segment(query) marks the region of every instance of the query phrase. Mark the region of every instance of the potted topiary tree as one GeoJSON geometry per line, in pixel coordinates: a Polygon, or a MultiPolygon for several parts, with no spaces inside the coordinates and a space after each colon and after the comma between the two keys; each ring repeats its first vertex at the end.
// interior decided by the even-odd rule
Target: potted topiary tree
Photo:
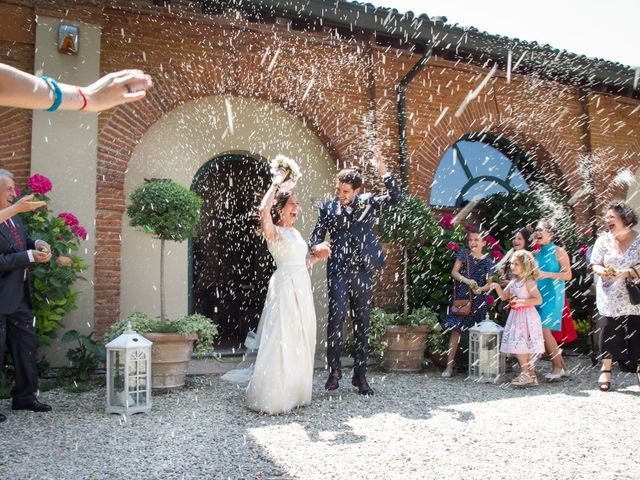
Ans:
{"type": "MultiPolygon", "coordinates": [[[[153,388],[157,390],[167,390],[183,386],[194,343],[200,336],[207,337],[200,342],[212,347],[212,338],[217,332],[211,320],[199,315],[191,315],[168,323],[166,317],[165,302],[164,257],[165,241],[181,242],[194,235],[200,212],[201,200],[196,193],[175,182],[165,179],[146,181],[135,189],[130,196],[130,203],[127,208],[131,226],[138,227],[160,240],[160,320],[156,323],[144,315],[136,314],[132,327],[152,341],[153,388]]],[[[111,332],[114,337],[121,331],[131,318],[123,321],[113,327],[111,332]]]]}

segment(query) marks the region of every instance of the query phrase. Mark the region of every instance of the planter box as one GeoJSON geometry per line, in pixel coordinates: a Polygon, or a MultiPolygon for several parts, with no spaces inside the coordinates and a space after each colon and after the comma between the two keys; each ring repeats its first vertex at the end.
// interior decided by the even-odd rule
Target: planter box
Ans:
{"type": "Polygon", "coordinates": [[[387,347],[384,352],[382,365],[384,369],[391,371],[410,372],[416,372],[421,370],[425,352],[427,335],[430,330],[428,326],[388,326],[382,339],[387,342],[387,347]]]}

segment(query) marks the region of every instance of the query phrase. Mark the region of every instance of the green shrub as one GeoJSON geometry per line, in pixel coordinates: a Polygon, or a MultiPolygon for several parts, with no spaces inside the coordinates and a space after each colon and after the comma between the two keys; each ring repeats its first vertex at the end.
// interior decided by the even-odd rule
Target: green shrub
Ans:
{"type": "Polygon", "coordinates": [[[179,333],[183,335],[187,335],[193,333],[197,334],[198,338],[195,343],[195,350],[198,355],[213,354],[213,342],[218,333],[218,329],[211,319],[199,314],[187,315],[169,322],[162,322],[158,319],[153,319],[147,315],[142,313],[136,312],[112,325],[110,330],[105,336],[105,341],[108,342],[116,338],[124,332],[130,323],[132,330],[141,335],[148,333],[179,333]]]}

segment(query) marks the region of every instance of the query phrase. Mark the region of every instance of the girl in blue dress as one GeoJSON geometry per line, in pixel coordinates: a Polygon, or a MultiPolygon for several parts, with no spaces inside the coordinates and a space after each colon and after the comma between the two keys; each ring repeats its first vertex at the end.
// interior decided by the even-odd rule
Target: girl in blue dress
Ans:
{"type": "Polygon", "coordinates": [[[562,314],[564,306],[565,290],[565,282],[572,278],[570,260],[566,251],[554,243],[557,231],[556,226],[549,219],[540,219],[534,231],[534,238],[539,248],[536,253],[536,262],[541,273],[537,282],[538,289],[542,297],[542,303],[536,307],[541,318],[546,352],[551,356],[552,370],[544,377],[550,381],[557,380],[567,375],[562,354],[551,331],[560,331],[562,326],[562,314]]]}
{"type": "Polygon", "coordinates": [[[486,246],[486,233],[476,232],[468,232],[467,238],[468,250],[463,250],[458,253],[451,274],[454,281],[454,300],[467,299],[471,296],[472,306],[470,314],[465,316],[454,315],[450,310],[444,321],[444,328],[451,331],[446,370],[442,372],[442,377],[452,377],[455,366],[454,362],[460,339],[462,333],[475,324],[480,322],[486,318],[488,308],[487,295],[491,288],[489,280],[493,269],[493,260],[483,251],[486,246]]]}

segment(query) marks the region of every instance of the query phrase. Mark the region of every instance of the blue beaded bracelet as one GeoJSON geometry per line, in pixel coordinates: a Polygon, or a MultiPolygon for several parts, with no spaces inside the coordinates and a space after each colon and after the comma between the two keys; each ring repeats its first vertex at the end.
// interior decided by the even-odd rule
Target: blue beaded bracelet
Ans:
{"type": "Polygon", "coordinates": [[[43,76],[42,79],[46,82],[49,87],[54,93],[54,101],[52,105],[45,111],[49,112],[53,112],[57,110],[60,106],[62,102],[63,96],[62,90],[60,88],[56,80],[46,76],[43,76]]]}

